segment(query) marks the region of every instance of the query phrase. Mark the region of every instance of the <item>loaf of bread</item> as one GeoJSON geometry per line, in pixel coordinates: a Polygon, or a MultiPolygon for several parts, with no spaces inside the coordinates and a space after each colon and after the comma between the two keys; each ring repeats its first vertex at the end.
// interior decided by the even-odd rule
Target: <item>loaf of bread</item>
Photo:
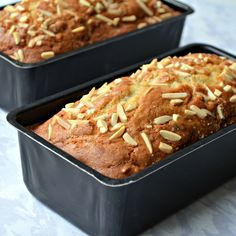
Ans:
{"type": "Polygon", "coordinates": [[[110,83],[106,83],[98,89],[93,88],[89,93],[83,96],[80,100],[73,103],[66,104],[64,108],[46,122],[33,128],[36,133],[70,154],[77,159],[106,176],[113,178],[124,178],[136,173],[149,166],[160,161],[169,155],[223,128],[236,122],[236,62],[213,54],[195,53],[180,57],[167,57],[158,62],[155,58],[150,64],[143,66],[130,76],[119,78],[110,83]]]}
{"type": "Polygon", "coordinates": [[[179,15],[180,13],[158,0],[127,0],[123,1],[117,0],[100,0],[96,1],[88,0],[24,0],[14,6],[6,6],[0,13],[0,51],[19,61],[27,63],[35,63],[69,51],[132,31],[140,29],[146,26],[160,22],[168,18],[179,15]]]}

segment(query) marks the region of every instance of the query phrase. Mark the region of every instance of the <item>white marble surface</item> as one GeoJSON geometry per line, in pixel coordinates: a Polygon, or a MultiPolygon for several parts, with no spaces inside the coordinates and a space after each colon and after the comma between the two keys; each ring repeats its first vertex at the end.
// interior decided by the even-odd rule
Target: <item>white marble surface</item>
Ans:
{"type": "MultiPolygon", "coordinates": [[[[20,157],[18,149],[16,132],[5,120],[6,113],[0,110],[0,236],[52,236],[83,236],[85,234],[49,209],[36,200],[27,190],[23,183],[21,171],[20,157]]],[[[236,178],[235,178],[186,208],[171,216],[143,234],[143,236],[159,235],[164,236],[220,236],[222,235],[227,236],[236,235],[236,178]]],[[[194,7],[196,13],[188,18],[181,43],[182,45],[193,42],[203,42],[215,45],[236,54],[236,0],[182,0],[194,7]]],[[[4,4],[10,0],[1,0],[0,4],[4,4]]]]}

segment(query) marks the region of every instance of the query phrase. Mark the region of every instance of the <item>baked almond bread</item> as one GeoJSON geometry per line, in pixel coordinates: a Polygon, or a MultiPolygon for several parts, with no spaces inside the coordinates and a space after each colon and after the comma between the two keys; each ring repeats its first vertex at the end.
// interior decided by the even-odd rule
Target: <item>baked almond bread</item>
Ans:
{"type": "Polygon", "coordinates": [[[58,147],[69,153],[75,158],[106,176],[117,179],[124,178],[134,174],[155,163],[159,162],[171,154],[229,125],[236,123],[236,62],[213,54],[195,53],[179,57],[167,57],[158,62],[156,58],[149,64],[143,66],[130,76],[119,78],[110,83],[105,83],[102,87],[92,90],[78,101],[68,104],[60,111],[50,119],[43,123],[32,128],[34,132],[58,147]]]}
{"type": "Polygon", "coordinates": [[[92,0],[24,0],[14,6],[10,5],[4,8],[0,13],[0,51],[21,62],[28,63],[35,63],[55,56],[76,49],[110,38],[136,30],[140,29],[149,25],[157,23],[180,14],[180,13],[158,0],[127,0],[123,1],[117,0],[100,0],[96,1],[92,0]]]}

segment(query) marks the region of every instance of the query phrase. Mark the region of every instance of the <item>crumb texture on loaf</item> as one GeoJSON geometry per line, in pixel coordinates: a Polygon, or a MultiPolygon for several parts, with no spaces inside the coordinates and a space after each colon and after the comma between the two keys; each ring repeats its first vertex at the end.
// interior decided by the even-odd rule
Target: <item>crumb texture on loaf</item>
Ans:
{"type": "Polygon", "coordinates": [[[151,165],[160,161],[169,155],[223,128],[236,122],[236,62],[213,54],[195,53],[179,57],[167,57],[159,61],[155,59],[149,64],[143,66],[130,76],[119,78],[96,89],[94,88],[78,101],[68,104],[49,120],[33,128],[36,133],[70,154],[82,162],[106,176],[113,178],[124,178],[136,173],[151,165]]]}
{"type": "Polygon", "coordinates": [[[0,47],[0,51],[19,61],[27,63],[35,63],[69,51],[132,31],[160,22],[171,17],[179,15],[180,13],[158,0],[127,0],[123,1],[117,0],[100,0],[96,1],[88,0],[24,0],[14,6],[10,5],[0,11],[0,36],[1,42],[0,47]]]}

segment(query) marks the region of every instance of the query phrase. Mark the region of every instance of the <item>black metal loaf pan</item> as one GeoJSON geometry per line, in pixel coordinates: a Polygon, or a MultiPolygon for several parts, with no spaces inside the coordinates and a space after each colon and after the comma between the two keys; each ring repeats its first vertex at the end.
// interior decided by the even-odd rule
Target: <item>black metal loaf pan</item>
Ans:
{"type": "MultiPolygon", "coordinates": [[[[173,154],[159,163],[153,165],[137,174],[126,179],[116,180],[105,177],[48,142],[29,130],[27,126],[44,121],[56,113],[67,103],[77,100],[93,86],[99,86],[106,81],[111,81],[120,75],[115,73],[114,76],[97,79],[95,83],[85,84],[34,103],[23,108],[19,108],[8,114],[7,120],[19,130],[19,141],[24,181],[29,190],[35,197],[89,234],[105,236],[135,235],[143,231],[168,215],[183,207],[236,174],[236,160],[235,156],[236,150],[235,142],[236,138],[236,123],[173,154]]],[[[184,55],[190,52],[208,52],[235,59],[235,57],[221,50],[208,45],[194,44],[172,51],[165,55],[184,55]]],[[[128,74],[135,70],[128,68],[121,72],[128,74]]]]}
{"type": "Polygon", "coordinates": [[[0,105],[3,109],[8,110],[27,104],[39,99],[63,90],[67,89],[103,75],[110,73],[143,60],[151,55],[154,56],[158,53],[162,53],[166,51],[178,47],[186,16],[194,11],[188,6],[173,0],[165,0],[164,2],[174,9],[181,11],[181,15],[164,21],[160,23],[132,32],[89,46],[57,56],[49,60],[34,64],[26,64],[18,62],[1,53],[0,54],[0,71],[1,75],[0,79],[1,83],[0,90],[0,105]]]}

